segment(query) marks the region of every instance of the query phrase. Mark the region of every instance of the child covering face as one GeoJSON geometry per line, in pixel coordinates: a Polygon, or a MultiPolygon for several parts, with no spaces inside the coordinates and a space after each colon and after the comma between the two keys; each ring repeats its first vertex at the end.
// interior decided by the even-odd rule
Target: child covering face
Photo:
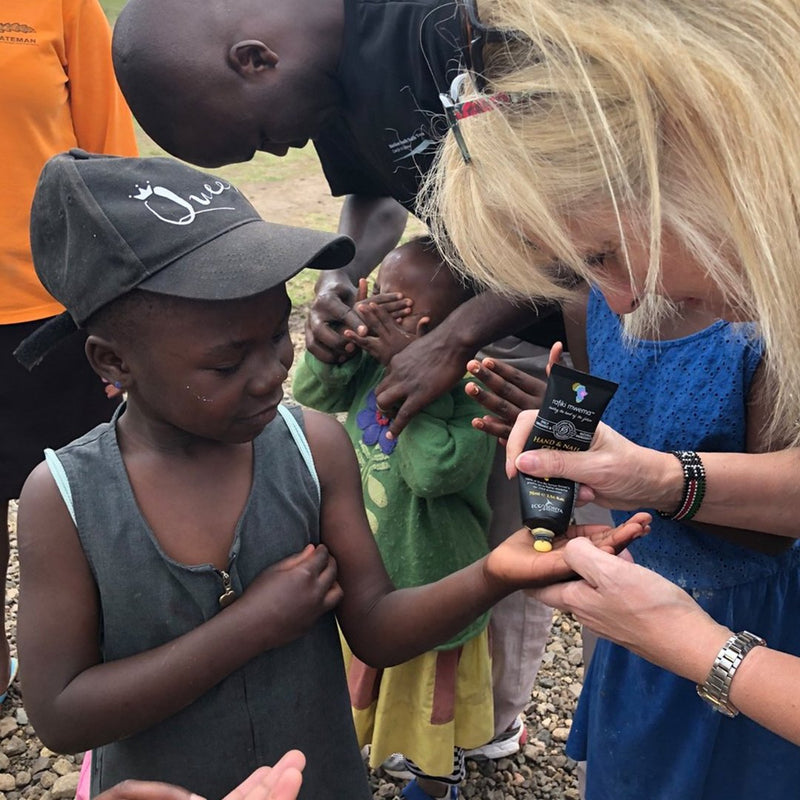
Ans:
{"type": "MultiPolygon", "coordinates": [[[[568,577],[557,550],[547,558],[532,552],[524,532],[454,575],[421,587],[396,590],[385,570],[364,514],[356,461],[343,428],[326,416],[279,405],[292,356],[287,324],[290,308],[284,282],[305,266],[340,267],[353,255],[348,239],[265,223],[232,185],[168,159],[115,159],[74,151],[50,159],[41,176],[32,211],[32,246],[39,279],[69,312],[23,346],[21,354],[31,364],[71,325],[88,329],[87,357],[98,374],[126,393],[126,402],[112,420],[52,454],[28,477],[19,508],[19,530],[22,583],[18,633],[27,709],[39,735],[53,749],[66,752],[93,749],[92,794],[130,777],[180,784],[210,799],[224,796],[259,765],[275,763],[288,748],[301,749],[308,757],[301,797],[369,798],[369,792],[352,725],[336,621],[355,654],[376,667],[407,660],[452,637],[508,592],[568,577]]],[[[588,531],[611,551],[644,530],[646,515],[619,531],[588,531]]]]}
{"type": "MultiPolygon", "coordinates": [[[[470,426],[479,406],[464,393],[463,381],[416,415],[398,439],[387,437],[389,416],[376,405],[375,392],[392,357],[447,316],[449,312],[472,294],[441,261],[427,239],[415,239],[391,252],[380,267],[373,294],[355,307],[366,323],[358,332],[344,332],[362,349],[344,364],[328,365],[306,352],[294,375],[293,392],[297,401],[326,412],[347,412],[346,428],[357,455],[368,520],[387,570],[396,586],[417,586],[448,575],[486,555],[490,512],[486,489],[495,449],[494,441],[470,426]],[[401,296],[412,303],[405,313],[396,317],[385,308],[401,296]]],[[[402,792],[407,797],[457,796],[456,786],[464,777],[464,751],[492,739],[494,729],[487,615],[483,615],[443,645],[408,662],[385,670],[371,669],[345,647],[350,692],[359,745],[371,744],[370,763],[375,768],[393,753],[404,753],[414,780],[402,792]]]]}

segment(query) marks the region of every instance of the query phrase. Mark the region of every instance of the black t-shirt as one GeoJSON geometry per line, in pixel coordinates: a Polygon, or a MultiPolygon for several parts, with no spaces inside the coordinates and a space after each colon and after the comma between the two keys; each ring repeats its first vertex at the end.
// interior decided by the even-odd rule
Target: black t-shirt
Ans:
{"type": "Polygon", "coordinates": [[[344,95],[343,110],[314,141],[327,180],[334,195],[353,194],[393,197],[412,212],[422,177],[431,167],[438,141],[447,132],[439,92],[446,92],[459,71],[461,27],[457,8],[452,1],[432,0],[344,0],[345,19],[343,44],[338,76],[344,95]]]}
{"type": "MultiPolygon", "coordinates": [[[[413,213],[423,177],[432,166],[438,144],[448,130],[439,93],[448,91],[453,80],[461,72],[462,25],[456,4],[449,0],[344,0],[345,24],[338,78],[344,97],[341,111],[313,141],[333,196],[351,194],[394,198],[413,213]]],[[[547,347],[557,340],[566,341],[559,307],[540,307],[539,320],[518,334],[522,338],[547,347]]]]}

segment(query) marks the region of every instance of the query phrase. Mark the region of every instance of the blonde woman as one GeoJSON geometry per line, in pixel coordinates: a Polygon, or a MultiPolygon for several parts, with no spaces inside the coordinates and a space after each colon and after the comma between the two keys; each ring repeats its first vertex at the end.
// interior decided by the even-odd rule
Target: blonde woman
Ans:
{"type": "MultiPolygon", "coordinates": [[[[448,112],[451,129],[428,187],[425,211],[438,222],[436,234],[454,264],[492,288],[521,298],[567,296],[576,278],[600,287],[612,312],[626,314],[654,295],[728,319],[757,321],[767,350],[767,392],[773,408],[767,430],[774,444],[792,445],[780,452],[759,454],[689,454],[685,459],[636,445],[602,425],[590,453],[522,452],[533,414],[521,414],[508,443],[509,471],[574,478],[584,484],[581,497],[614,509],[657,508],[677,517],[796,538],[798,445],[800,438],[800,335],[795,320],[800,301],[800,231],[797,200],[800,195],[800,4],[785,1],[591,0],[495,0],[481,8],[481,21],[473,26],[472,79],[461,84],[448,112]]],[[[757,636],[740,635],[708,617],[688,595],[640,566],[606,560],[578,545],[572,564],[588,581],[538,592],[541,600],[567,608],[609,638],[701,685],[702,694],[725,713],[740,710],[781,735],[800,744],[800,707],[787,689],[800,678],[800,659],[767,650],[757,636]]],[[[738,759],[728,725],[753,728],[746,719],[728,723],[719,717],[720,740],[727,740],[726,751],[708,747],[706,787],[680,797],[783,797],[800,769],[800,750],[790,749],[768,776],[759,769],[780,750],[777,737],[763,739],[760,752],[738,759]]],[[[587,798],[603,798],[603,760],[623,762],[633,736],[650,736],[652,758],[674,773],[685,770],[675,725],[666,728],[655,697],[644,697],[619,739],[595,744],[606,749],[589,767],[587,798]]],[[[614,786],[614,799],[661,796],[658,786],[644,792],[633,778],[644,765],[632,760],[626,765],[631,778],[614,786]]],[[[646,336],[648,319],[639,316],[631,332],[646,336]]],[[[714,389],[698,384],[698,394],[714,389]]]]}

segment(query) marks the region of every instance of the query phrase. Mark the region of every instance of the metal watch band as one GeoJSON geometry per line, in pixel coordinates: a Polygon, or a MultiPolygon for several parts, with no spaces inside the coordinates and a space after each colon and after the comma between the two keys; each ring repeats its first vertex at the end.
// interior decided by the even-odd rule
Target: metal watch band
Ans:
{"type": "Polygon", "coordinates": [[[767,645],[765,640],[747,631],[742,631],[731,637],[719,652],[705,682],[697,685],[697,693],[717,711],[729,717],[735,717],[739,712],[729,701],[730,686],[736,671],[747,653],[755,647],[767,645]]]}

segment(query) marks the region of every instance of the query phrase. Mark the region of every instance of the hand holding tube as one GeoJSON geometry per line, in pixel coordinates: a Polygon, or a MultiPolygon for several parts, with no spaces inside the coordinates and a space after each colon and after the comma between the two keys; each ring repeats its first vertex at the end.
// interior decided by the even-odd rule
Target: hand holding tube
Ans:
{"type": "Polygon", "coordinates": [[[515,477],[518,470],[535,476],[568,478],[581,484],[578,500],[582,503],[593,502],[604,507],[617,509],[656,508],[674,508],[680,500],[684,477],[679,462],[672,455],[638,446],[601,422],[596,431],[589,450],[585,452],[573,452],[545,449],[524,452],[525,446],[538,411],[522,411],[508,438],[506,470],[509,478],[515,477]]]}

